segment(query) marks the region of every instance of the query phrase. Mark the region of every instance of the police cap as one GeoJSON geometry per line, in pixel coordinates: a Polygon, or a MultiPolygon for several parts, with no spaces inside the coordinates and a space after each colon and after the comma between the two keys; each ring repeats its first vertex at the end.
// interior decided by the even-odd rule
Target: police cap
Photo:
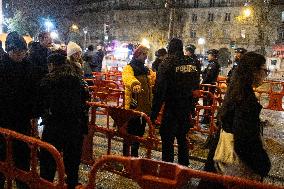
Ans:
{"type": "Polygon", "coordinates": [[[185,50],[190,52],[193,53],[195,52],[196,47],[192,44],[188,45],[185,49],[185,50]]]}
{"type": "Polygon", "coordinates": [[[235,53],[239,53],[243,54],[247,52],[247,50],[243,48],[236,48],[235,51],[235,53]]]}
{"type": "Polygon", "coordinates": [[[211,49],[207,51],[207,54],[212,54],[210,55],[218,56],[219,51],[215,49],[211,49]]]}

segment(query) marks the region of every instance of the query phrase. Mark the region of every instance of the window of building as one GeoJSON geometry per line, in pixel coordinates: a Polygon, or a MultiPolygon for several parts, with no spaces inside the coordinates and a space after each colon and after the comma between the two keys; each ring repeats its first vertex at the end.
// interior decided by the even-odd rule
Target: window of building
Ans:
{"type": "Polygon", "coordinates": [[[192,22],[197,22],[197,14],[192,14],[192,22]]]}
{"type": "Polygon", "coordinates": [[[226,13],[225,16],[225,21],[231,21],[231,13],[226,13]]]}
{"type": "Polygon", "coordinates": [[[199,5],[199,0],[194,0],[194,6],[196,9],[199,5]]]}
{"type": "Polygon", "coordinates": [[[196,30],[191,30],[190,33],[190,38],[196,38],[196,30]]]}
{"type": "Polygon", "coordinates": [[[279,38],[280,40],[284,40],[284,31],[280,31],[279,34],[279,38]]]}
{"type": "Polygon", "coordinates": [[[225,38],[229,38],[229,30],[228,29],[224,29],[223,32],[223,37],[225,38]]]}
{"type": "Polygon", "coordinates": [[[284,22],[284,11],[282,11],[282,22],[284,22]]]}
{"type": "Polygon", "coordinates": [[[215,0],[210,0],[209,6],[212,7],[214,7],[215,3],[215,0]]]}
{"type": "Polygon", "coordinates": [[[213,37],[213,33],[212,29],[209,29],[207,34],[208,38],[212,38],[213,37]]]}
{"type": "Polygon", "coordinates": [[[214,14],[213,13],[209,13],[208,16],[208,21],[214,21],[214,14]]]}
{"type": "Polygon", "coordinates": [[[245,38],[246,37],[246,33],[245,29],[242,29],[241,32],[241,38],[245,38]]]}

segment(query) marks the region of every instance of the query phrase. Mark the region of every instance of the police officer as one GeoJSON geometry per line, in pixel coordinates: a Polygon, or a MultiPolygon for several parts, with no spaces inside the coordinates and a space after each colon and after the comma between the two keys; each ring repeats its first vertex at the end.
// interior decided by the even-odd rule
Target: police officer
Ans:
{"type": "Polygon", "coordinates": [[[226,83],[227,81],[227,86],[230,82],[230,80],[233,73],[239,63],[239,62],[242,57],[247,51],[246,49],[242,48],[236,48],[235,51],[234,59],[234,63],[232,68],[228,73],[226,83]]]}
{"type": "Polygon", "coordinates": [[[183,44],[181,40],[174,37],[170,42],[168,48],[168,56],[160,66],[157,75],[156,90],[154,95],[151,114],[151,120],[155,121],[162,105],[165,104],[163,116],[160,131],[162,142],[162,161],[173,162],[174,160],[174,146],[173,146],[175,138],[177,138],[178,146],[178,163],[182,165],[188,166],[189,160],[188,142],[186,138],[186,135],[192,126],[189,119],[193,104],[192,91],[198,89],[199,85],[199,75],[197,66],[192,62],[185,58],[183,51],[183,44]]]}
{"type": "MultiPolygon", "coordinates": [[[[220,66],[217,60],[219,51],[215,49],[210,49],[212,50],[208,50],[207,55],[208,53],[208,59],[209,63],[205,69],[202,74],[202,84],[208,84],[215,85],[220,71],[220,66]]],[[[201,122],[201,123],[206,124],[208,124],[210,119],[209,120],[210,113],[206,111],[204,113],[203,119],[201,122]]],[[[205,99],[204,98],[203,105],[205,106],[212,105],[213,102],[211,100],[205,99]]],[[[215,91],[214,88],[209,88],[209,91],[214,94],[215,91]]]]}
{"type": "MultiPolygon", "coordinates": [[[[51,144],[56,147],[57,150],[63,152],[63,159],[67,176],[68,189],[74,189],[78,184],[78,172],[80,163],[83,139],[84,134],[87,134],[88,108],[85,101],[88,100],[88,91],[86,90],[86,86],[81,77],[73,68],[71,65],[66,63],[66,57],[63,55],[55,53],[50,55],[48,58],[48,68],[50,72],[42,80],[40,84],[40,89],[39,102],[41,113],[43,118],[44,128],[42,136],[42,140],[51,144]]],[[[50,181],[53,181],[56,169],[56,165],[51,155],[46,151],[42,149],[40,153],[40,176],[50,181]]]]}
{"type": "Polygon", "coordinates": [[[193,44],[189,44],[185,49],[185,57],[191,61],[195,63],[198,68],[198,70],[201,74],[201,63],[198,59],[198,58],[195,53],[196,48],[193,44]]]}

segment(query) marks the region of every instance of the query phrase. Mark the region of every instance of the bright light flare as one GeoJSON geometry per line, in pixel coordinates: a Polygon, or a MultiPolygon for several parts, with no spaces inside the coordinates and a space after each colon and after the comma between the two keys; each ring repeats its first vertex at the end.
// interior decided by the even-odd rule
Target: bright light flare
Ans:
{"type": "Polygon", "coordinates": [[[53,32],[50,33],[50,35],[52,39],[57,39],[58,37],[58,33],[53,31],[53,32]]]}
{"type": "Polygon", "coordinates": [[[243,13],[244,17],[250,17],[252,12],[250,8],[245,8],[247,9],[244,9],[243,13]]]}
{"type": "Polygon", "coordinates": [[[200,45],[204,45],[205,43],[205,39],[203,38],[199,38],[198,41],[199,46],[200,45]]]}
{"type": "Polygon", "coordinates": [[[150,42],[145,38],[143,38],[141,44],[142,45],[148,48],[150,48],[150,42]]]}

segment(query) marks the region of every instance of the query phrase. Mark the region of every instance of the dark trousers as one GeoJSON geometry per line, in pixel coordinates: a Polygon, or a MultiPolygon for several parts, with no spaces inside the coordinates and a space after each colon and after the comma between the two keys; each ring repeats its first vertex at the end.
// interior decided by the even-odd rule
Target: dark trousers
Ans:
{"type": "MultiPolygon", "coordinates": [[[[44,128],[42,140],[51,144],[55,147],[58,151],[63,152],[63,158],[65,169],[67,175],[67,179],[68,189],[74,189],[78,182],[78,174],[81,157],[82,151],[83,135],[79,133],[76,133],[70,129],[71,134],[67,131],[63,132],[59,132],[53,128],[44,128]]],[[[41,149],[40,154],[40,176],[47,180],[52,181],[54,180],[56,169],[56,164],[53,158],[50,153],[45,150],[41,149]]]]}
{"type": "MultiPolygon", "coordinates": [[[[30,149],[26,143],[17,140],[13,140],[12,143],[12,156],[16,167],[20,169],[28,172],[30,168],[30,149]]],[[[13,125],[17,125],[20,129],[20,130],[13,129],[17,132],[27,135],[29,135],[29,129],[31,128],[30,124],[29,119],[21,120],[14,120],[14,121],[10,119],[11,122],[15,122],[11,124],[13,125]],[[21,123],[21,125],[17,124],[21,123]]],[[[6,159],[6,143],[3,137],[4,136],[0,136],[0,160],[3,161],[6,159]]],[[[18,189],[29,189],[28,185],[20,181],[16,181],[16,185],[18,189]]],[[[0,174],[0,189],[4,188],[5,181],[5,177],[1,172],[0,174]]]]}
{"type": "Polygon", "coordinates": [[[186,137],[187,134],[191,126],[190,119],[189,121],[190,114],[190,110],[180,109],[176,109],[170,108],[172,109],[165,108],[164,116],[162,122],[162,124],[160,129],[160,133],[162,142],[162,160],[168,162],[173,162],[174,160],[174,142],[175,138],[177,139],[178,147],[178,163],[182,165],[187,166],[189,165],[189,150],[188,141],[186,137]]]}
{"type": "MultiPolygon", "coordinates": [[[[128,123],[127,132],[132,135],[141,137],[143,136],[145,132],[146,120],[141,117],[135,117],[137,118],[132,118],[128,123]]],[[[132,142],[130,145],[131,146],[130,150],[131,152],[131,156],[136,157],[138,157],[138,151],[140,144],[139,142],[132,142]]],[[[123,142],[123,155],[125,156],[129,156],[129,153],[128,148],[129,150],[129,144],[125,142],[123,142]]]]}

